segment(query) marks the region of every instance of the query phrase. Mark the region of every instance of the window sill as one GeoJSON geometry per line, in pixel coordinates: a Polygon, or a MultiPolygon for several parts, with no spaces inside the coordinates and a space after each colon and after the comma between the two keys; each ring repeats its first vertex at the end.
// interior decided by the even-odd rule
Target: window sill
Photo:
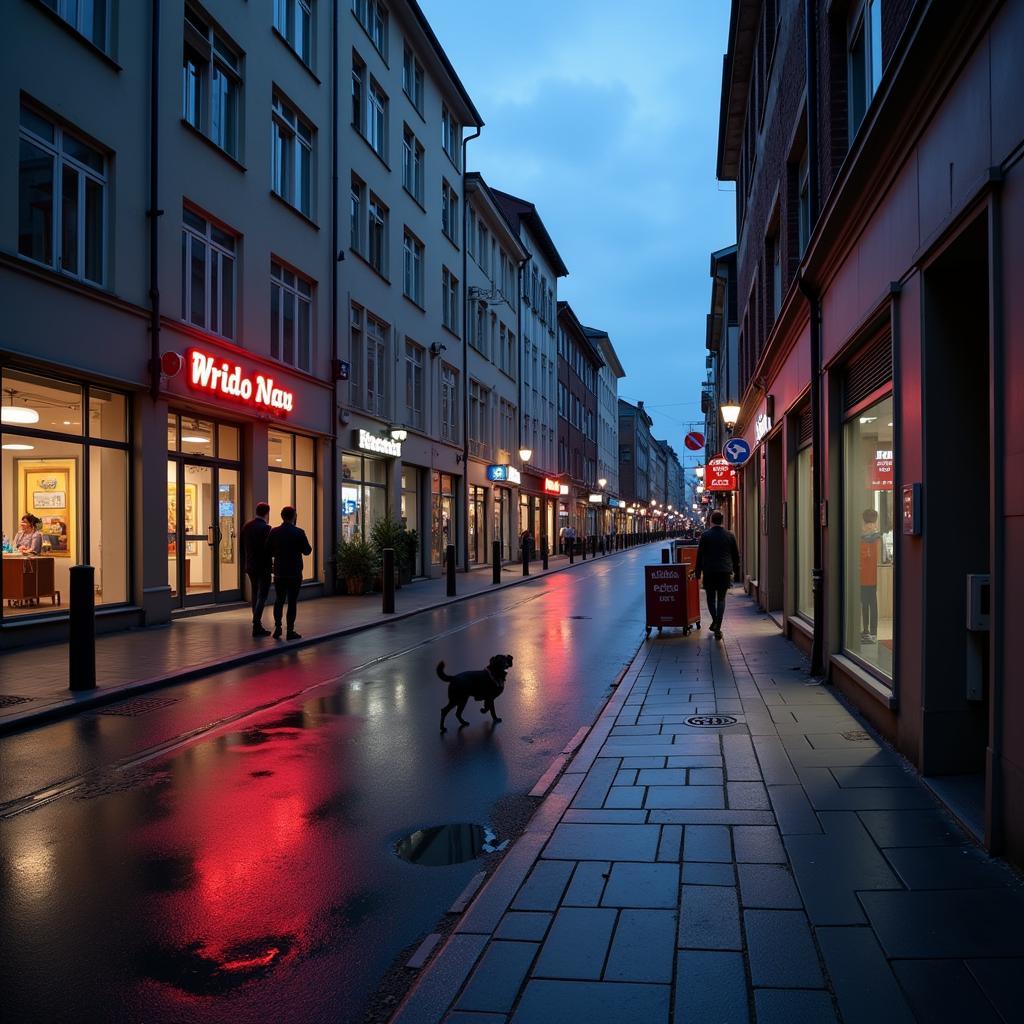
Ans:
{"type": "Polygon", "coordinates": [[[461,336],[458,331],[453,329],[447,325],[442,324],[443,330],[452,335],[455,339],[461,340],[461,336]]]}
{"type": "Polygon", "coordinates": [[[390,165],[386,158],[379,152],[374,147],[367,138],[359,126],[353,123],[351,126],[358,138],[360,138],[367,148],[381,163],[390,173],[391,169],[390,165]]]}
{"type": "Polygon", "coordinates": [[[272,188],[269,194],[277,203],[286,208],[316,231],[320,230],[319,226],[315,221],[289,202],[272,188]]]}
{"type": "Polygon", "coordinates": [[[276,26],[271,26],[271,31],[292,55],[298,63],[309,75],[318,86],[322,85],[322,81],[315,73],[310,65],[306,63],[276,26]]]}
{"type": "Polygon", "coordinates": [[[424,124],[427,124],[422,110],[418,107],[413,99],[407,91],[403,88],[402,92],[408,101],[411,107],[416,113],[424,124]]]}
{"type": "Polygon", "coordinates": [[[41,0],[34,0],[35,6],[62,29],[91,51],[112,69],[119,72],[124,68],[109,54],[90,39],[79,31],[41,0]]]}
{"type": "Polygon", "coordinates": [[[449,234],[442,229],[442,235],[452,246],[456,252],[462,252],[458,244],[454,238],[449,234]]]}
{"type": "Polygon", "coordinates": [[[247,172],[246,166],[230,154],[201,131],[184,118],[180,118],[180,122],[187,132],[200,140],[239,170],[243,173],[247,172]]]}
{"type": "Polygon", "coordinates": [[[350,247],[350,251],[368,268],[383,281],[389,285],[392,283],[388,277],[374,266],[364,255],[357,250],[350,247]]]}
{"type": "Polygon", "coordinates": [[[805,636],[809,639],[813,639],[813,633],[814,631],[813,622],[806,619],[799,612],[787,617],[787,622],[791,627],[805,636]]]}
{"type": "Polygon", "coordinates": [[[424,306],[414,298],[403,292],[403,297],[406,301],[420,312],[426,315],[426,310],[424,306]]]}
{"type": "Polygon", "coordinates": [[[863,668],[851,658],[844,655],[832,655],[830,659],[831,663],[842,672],[844,676],[862,688],[866,693],[884,707],[894,711],[897,707],[897,701],[890,687],[886,686],[872,673],[863,668]]]}
{"type": "Polygon", "coordinates": [[[408,197],[419,207],[422,212],[426,213],[426,209],[422,201],[403,184],[403,190],[408,197]]]}

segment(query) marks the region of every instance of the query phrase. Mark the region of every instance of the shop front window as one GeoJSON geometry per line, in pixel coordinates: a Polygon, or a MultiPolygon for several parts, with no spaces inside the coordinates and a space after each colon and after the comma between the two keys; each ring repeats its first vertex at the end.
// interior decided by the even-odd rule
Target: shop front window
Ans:
{"type": "Polygon", "coordinates": [[[388,515],[387,482],[387,461],[354,454],[345,453],[342,457],[340,508],[341,538],[348,541],[357,533],[367,538],[375,523],[388,515]]]}
{"type": "Polygon", "coordinates": [[[812,499],[812,448],[808,445],[798,452],[796,462],[796,576],[797,580],[796,595],[796,610],[798,614],[813,621],[814,613],[812,587],[814,517],[812,499]]]}
{"type": "Polygon", "coordinates": [[[456,530],[455,515],[455,489],[453,476],[432,470],[432,526],[431,555],[433,564],[437,565],[442,564],[448,545],[455,543],[456,530]]]}
{"type": "Polygon", "coordinates": [[[888,678],[892,677],[894,622],[893,584],[894,540],[893,402],[890,396],[852,415],[843,427],[844,539],[844,649],[888,678]]]}
{"type": "Polygon", "coordinates": [[[28,614],[67,610],[71,565],[86,563],[94,566],[95,599],[98,606],[128,602],[128,549],[129,463],[127,444],[127,404],[125,396],[97,387],[68,383],[15,370],[3,372],[0,400],[0,508],[2,515],[3,583],[2,617],[7,621],[28,614]]]}
{"type": "MultiPolygon", "coordinates": [[[[412,467],[403,467],[401,475],[401,517],[403,525],[410,531],[416,531],[421,537],[420,508],[419,496],[420,492],[420,471],[412,467]]],[[[418,543],[414,573],[418,575],[421,571],[422,545],[418,543]]]]}
{"type": "Polygon", "coordinates": [[[291,505],[296,509],[296,524],[303,528],[313,548],[312,555],[303,557],[303,578],[307,580],[317,578],[317,555],[315,451],[315,441],[311,438],[271,429],[268,433],[268,502],[271,506],[271,522],[276,525],[282,506],[291,505]]]}
{"type": "Polygon", "coordinates": [[[486,495],[486,489],[482,487],[473,485],[470,489],[469,520],[469,534],[470,556],[471,561],[476,563],[488,561],[485,511],[486,495]]]}

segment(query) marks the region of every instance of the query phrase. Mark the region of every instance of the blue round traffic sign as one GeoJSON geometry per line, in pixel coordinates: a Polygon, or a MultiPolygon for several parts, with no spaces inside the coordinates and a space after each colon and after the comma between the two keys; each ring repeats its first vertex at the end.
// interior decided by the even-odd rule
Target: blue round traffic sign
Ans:
{"type": "Polygon", "coordinates": [[[750,446],[743,438],[734,438],[727,441],[723,448],[723,455],[727,462],[733,465],[741,465],[746,462],[750,455],[750,446]]]}

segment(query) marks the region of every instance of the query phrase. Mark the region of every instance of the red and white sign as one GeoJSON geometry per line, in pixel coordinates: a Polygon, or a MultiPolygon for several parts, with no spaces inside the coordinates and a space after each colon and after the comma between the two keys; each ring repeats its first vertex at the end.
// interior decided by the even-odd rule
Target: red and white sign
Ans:
{"type": "Polygon", "coordinates": [[[694,431],[687,434],[684,439],[684,444],[686,448],[692,451],[698,451],[704,448],[705,444],[705,438],[702,433],[694,431]]]}
{"type": "Polygon", "coordinates": [[[545,493],[556,495],[560,494],[561,490],[559,482],[550,478],[544,478],[543,489],[545,493]]]}
{"type": "Polygon", "coordinates": [[[893,452],[889,450],[877,450],[870,471],[870,489],[877,491],[892,490],[894,482],[894,465],[893,452]]]}
{"type": "Polygon", "coordinates": [[[708,462],[705,473],[704,484],[707,492],[723,492],[737,490],[738,484],[736,468],[721,457],[716,457],[708,462]]]}
{"type": "Polygon", "coordinates": [[[294,398],[293,393],[276,385],[274,379],[261,373],[249,376],[240,365],[215,357],[196,349],[190,349],[187,353],[187,383],[194,389],[221,396],[271,412],[278,415],[283,415],[293,410],[294,398]]]}

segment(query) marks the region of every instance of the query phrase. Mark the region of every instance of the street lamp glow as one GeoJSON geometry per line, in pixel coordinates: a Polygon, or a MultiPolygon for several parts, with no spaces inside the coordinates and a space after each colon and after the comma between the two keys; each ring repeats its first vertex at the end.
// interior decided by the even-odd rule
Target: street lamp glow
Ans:
{"type": "Polygon", "coordinates": [[[705,489],[703,485],[697,485],[695,489],[696,494],[701,494],[703,493],[705,489]]]}
{"type": "Polygon", "coordinates": [[[733,428],[737,422],[740,414],[740,405],[733,403],[726,403],[721,406],[721,413],[723,422],[727,428],[733,428]]]}
{"type": "Polygon", "coordinates": [[[599,488],[604,489],[607,484],[607,478],[600,478],[597,482],[599,488]]]}
{"type": "Polygon", "coordinates": [[[408,433],[405,428],[396,426],[391,428],[389,432],[391,439],[401,442],[407,439],[408,433]]]}
{"type": "Polygon", "coordinates": [[[697,466],[694,470],[695,476],[702,480],[704,476],[705,472],[705,467],[701,466],[697,466]]]}
{"type": "Polygon", "coordinates": [[[525,463],[529,462],[533,454],[532,449],[525,447],[521,447],[518,452],[520,459],[525,463]]]}

